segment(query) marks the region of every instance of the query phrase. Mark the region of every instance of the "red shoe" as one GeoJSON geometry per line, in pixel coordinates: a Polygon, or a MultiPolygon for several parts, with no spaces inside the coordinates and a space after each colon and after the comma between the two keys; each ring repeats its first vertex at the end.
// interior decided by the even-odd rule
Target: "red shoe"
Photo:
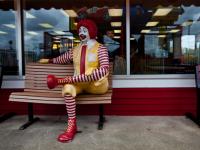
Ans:
{"type": "Polygon", "coordinates": [[[72,118],[74,119],[68,119],[68,127],[66,131],[58,136],[58,141],[63,143],[70,142],[72,141],[77,131],[76,118],[72,118]]]}

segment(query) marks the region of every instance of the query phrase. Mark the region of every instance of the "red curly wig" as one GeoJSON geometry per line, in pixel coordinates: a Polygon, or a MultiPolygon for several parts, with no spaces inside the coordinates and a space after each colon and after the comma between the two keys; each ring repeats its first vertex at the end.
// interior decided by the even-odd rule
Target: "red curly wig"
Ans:
{"type": "Polygon", "coordinates": [[[93,39],[95,39],[97,35],[97,27],[95,23],[96,22],[91,21],[93,20],[86,19],[84,19],[80,21],[77,26],[77,30],[79,33],[79,28],[82,26],[86,27],[88,29],[90,38],[93,39]]]}

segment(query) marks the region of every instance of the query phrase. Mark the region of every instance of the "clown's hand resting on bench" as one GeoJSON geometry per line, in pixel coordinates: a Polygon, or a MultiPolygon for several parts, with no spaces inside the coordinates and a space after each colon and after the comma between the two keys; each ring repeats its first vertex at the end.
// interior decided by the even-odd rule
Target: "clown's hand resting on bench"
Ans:
{"type": "Polygon", "coordinates": [[[39,63],[46,64],[50,63],[49,60],[51,59],[41,59],[40,58],[39,63]]]}

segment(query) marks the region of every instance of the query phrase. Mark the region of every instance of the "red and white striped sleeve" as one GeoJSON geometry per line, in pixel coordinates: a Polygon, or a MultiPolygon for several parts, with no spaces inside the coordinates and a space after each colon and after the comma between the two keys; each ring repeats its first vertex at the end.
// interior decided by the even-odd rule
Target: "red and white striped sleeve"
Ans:
{"type": "Polygon", "coordinates": [[[97,81],[108,74],[109,72],[109,61],[108,52],[107,48],[102,45],[100,45],[98,49],[98,56],[100,67],[96,69],[91,73],[93,74],[88,75],[80,74],[82,75],[74,76],[72,77],[72,81],[73,83],[82,82],[86,82],[97,81]]]}
{"type": "Polygon", "coordinates": [[[57,64],[63,64],[70,63],[73,59],[73,51],[71,48],[70,50],[61,55],[57,57],[52,59],[52,63],[57,64]]]}

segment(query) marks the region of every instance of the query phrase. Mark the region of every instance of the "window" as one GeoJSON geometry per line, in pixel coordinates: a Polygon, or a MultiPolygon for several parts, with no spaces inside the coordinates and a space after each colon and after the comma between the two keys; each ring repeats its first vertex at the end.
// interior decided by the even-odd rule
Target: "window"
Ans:
{"type": "Polygon", "coordinates": [[[130,36],[130,68],[131,74],[189,74],[194,73],[194,66],[200,62],[200,51],[199,47],[200,39],[200,7],[193,5],[192,0],[189,5],[185,6],[185,4],[180,1],[176,0],[171,3],[167,1],[162,1],[155,0],[152,4],[147,1],[137,0],[131,0],[130,11],[130,27],[131,31],[130,36]]]}
{"type": "Polygon", "coordinates": [[[126,54],[125,37],[125,11],[124,7],[125,1],[123,0],[113,1],[115,0],[110,1],[102,0],[103,1],[95,0],[83,0],[85,1],[79,0],[69,1],[59,0],[61,1],[54,0],[50,1],[46,0],[34,1],[36,0],[24,0],[25,7],[24,8],[24,28],[25,62],[35,62],[42,58],[52,58],[57,56],[65,52],[71,48],[75,46],[80,42],[77,33],[76,28],[77,22],[81,19],[85,18],[89,18],[96,22],[98,29],[98,34],[97,41],[98,41],[108,47],[110,57],[110,61],[114,61],[114,74],[126,74],[126,62],[125,58],[126,54]]]}
{"type": "Polygon", "coordinates": [[[4,74],[9,75],[18,75],[18,60],[19,58],[17,54],[16,43],[16,26],[15,21],[16,23],[16,17],[15,19],[16,12],[14,9],[14,0],[9,0],[7,1],[0,1],[0,42],[1,40],[0,47],[0,65],[1,63],[4,67],[4,74]]]}

